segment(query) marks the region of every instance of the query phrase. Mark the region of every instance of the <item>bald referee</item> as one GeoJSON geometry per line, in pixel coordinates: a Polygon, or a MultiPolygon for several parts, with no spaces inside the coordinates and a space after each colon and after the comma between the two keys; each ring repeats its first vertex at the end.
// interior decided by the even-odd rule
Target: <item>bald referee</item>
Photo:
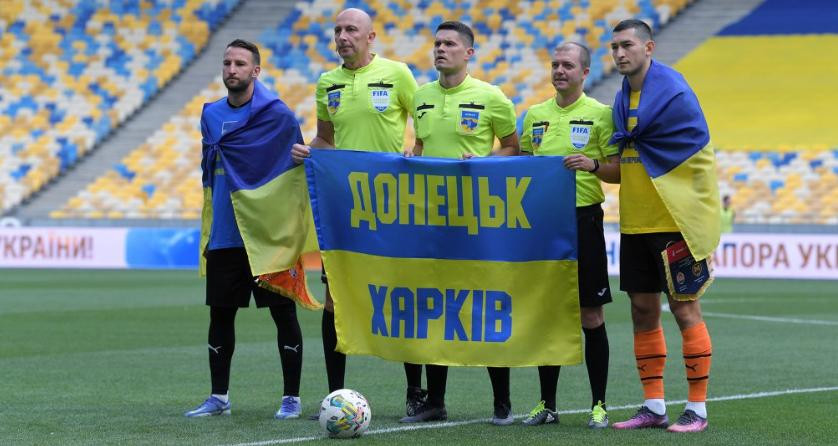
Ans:
{"type": "MultiPolygon", "coordinates": [[[[410,70],[404,63],[388,60],[369,51],[376,37],[370,16],[360,9],[350,8],[339,13],[336,18],[334,37],[338,53],[343,61],[342,65],[321,75],[316,86],[317,118],[317,135],[308,145],[295,145],[292,150],[293,159],[300,164],[310,153],[310,148],[333,148],[380,152],[402,153],[407,118],[410,113],[417,84],[410,70]]],[[[335,350],[337,342],[334,320],[334,308],[324,269],[323,281],[326,285],[326,300],[322,323],[322,335],[329,391],[344,388],[346,356],[335,350]]],[[[407,379],[406,414],[410,417],[426,395],[421,386],[421,365],[404,364],[407,379]]]]}

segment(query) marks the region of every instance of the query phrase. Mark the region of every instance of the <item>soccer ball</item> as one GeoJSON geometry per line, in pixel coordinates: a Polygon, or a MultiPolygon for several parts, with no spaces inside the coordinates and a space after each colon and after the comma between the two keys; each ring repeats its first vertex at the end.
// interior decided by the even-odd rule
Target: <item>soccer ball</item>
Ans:
{"type": "Polygon", "coordinates": [[[319,421],[322,431],[332,438],[351,438],[360,436],[368,429],[371,419],[371,409],[365,397],[360,393],[350,389],[340,389],[331,393],[322,400],[320,408],[319,421]]]}

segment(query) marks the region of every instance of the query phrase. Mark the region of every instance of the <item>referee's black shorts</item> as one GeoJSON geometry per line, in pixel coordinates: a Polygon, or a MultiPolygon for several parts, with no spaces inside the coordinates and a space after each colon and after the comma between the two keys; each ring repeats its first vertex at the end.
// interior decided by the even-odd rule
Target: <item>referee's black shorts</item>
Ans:
{"type": "Polygon", "coordinates": [[[666,291],[666,278],[662,252],[670,244],[684,239],[680,232],[663,232],[659,233],[627,234],[621,233],[620,260],[620,289],[627,292],[648,293],[656,293],[666,291]]]}
{"type": "Polygon", "coordinates": [[[607,268],[607,259],[603,227],[603,210],[600,204],[576,207],[578,250],[578,274],[580,307],[597,307],[612,301],[607,268]]]}
{"type": "Polygon", "coordinates": [[[252,293],[257,307],[294,306],[294,302],[290,299],[258,286],[251,272],[247,255],[244,248],[225,248],[223,249],[210,250],[206,252],[206,302],[207,306],[224,307],[248,307],[252,293]]]}

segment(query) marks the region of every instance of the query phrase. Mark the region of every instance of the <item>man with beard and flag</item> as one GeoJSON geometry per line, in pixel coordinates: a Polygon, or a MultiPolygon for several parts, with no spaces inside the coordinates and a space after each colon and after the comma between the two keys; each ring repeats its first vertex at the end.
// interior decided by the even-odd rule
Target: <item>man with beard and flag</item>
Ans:
{"type": "Polygon", "coordinates": [[[248,306],[252,294],[257,307],[268,307],[277,328],[277,345],[282,365],[284,392],[275,419],[299,418],[301,410],[299,392],[302,364],[302,336],[296,313],[295,301],[307,307],[318,307],[317,303],[310,300],[305,287],[305,278],[299,260],[307,233],[306,196],[298,191],[305,185],[304,170],[294,164],[290,156],[291,145],[302,142],[299,125],[292,111],[257,79],[260,72],[259,49],[252,43],[237,38],[226,47],[223,60],[222,77],[228,93],[226,97],[204,106],[201,118],[204,201],[202,216],[200,270],[206,277],[206,304],[211,308],[208,341],[212,393],[201,405],[184,414],[188,417],[230,415],[231,407],[228,392],[231,363],[235,345],[234,321],[238,308],[248,306]],[[275,280],[271,290],[257,286],[255,275],[280,274],[282,280],[275,280]]]}

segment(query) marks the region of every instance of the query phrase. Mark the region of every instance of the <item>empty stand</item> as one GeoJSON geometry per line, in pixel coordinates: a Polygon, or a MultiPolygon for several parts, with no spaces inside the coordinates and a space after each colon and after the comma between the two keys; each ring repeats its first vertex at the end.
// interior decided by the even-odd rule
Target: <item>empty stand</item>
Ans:
{"type": "Polygon", "coordinates": [[[0,210],[5,211],[16,205],[73,164],[149,99],[185,66],[206,43],[209,34],[236,4],[238,0],[148,0],[131,2],[95,0],[4,0],[0,9],[0,165],[0,210]]]}
{"type": "MultiPolygon", "coordinates": [[[[456,18],[472,24],[477,36],[477,55],[471,66],[471,75],[500,86],[515,103],[519,121],[530,106],[555,94],[549,78],[549,51],[560,42],[570,40],[586,42],[592,49],[592,64],[589,85],[610,72],[613,67],[607,44],[611,27],[627,16],[646,18],[656,26],[664,24],[685,5],[686,1],[613,0],[560,2],[538,1],[388,1],[348,1],[341,5],[330,1],[297,2],[291,15],[262,33],[260,43],[263,65],[261,80],[276,90],[282,99],[296,112],[307,141],[313,137],[316,128],[314,89],[319,74],[338,65],[339,59],[335,52],[332,32],[334,16],[344,7],[360,7],[374,14],[377,37],[374,50],[383,56],[407,62],[420,84],[437,78],[431,59],[433,29],[448,18],[456,18]]],[[[50,216],[58,218],[198,218],[201,208],[200,181],[200,145],[199,120],[201,104],[215,100],[226,94],[219,78],[132,153],[50,216]],[[171,159],[179,160],[174,167],[171,159]]],[[[407,144],[413,139],[412,129],[408,127],[407,144]]]]}

